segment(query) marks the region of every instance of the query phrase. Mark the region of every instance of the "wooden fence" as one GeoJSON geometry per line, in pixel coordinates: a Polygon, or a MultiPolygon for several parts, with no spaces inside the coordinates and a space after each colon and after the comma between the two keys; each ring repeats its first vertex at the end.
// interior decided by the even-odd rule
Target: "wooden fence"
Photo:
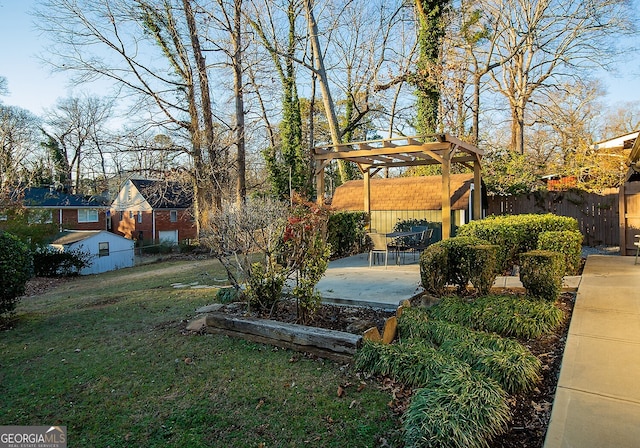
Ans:
{"type": "Polygon", "coordinates": [[[511,196],[490,196],[488,200],[487,215],[502,215],[536,213],[549,213],[576,218],[579,224],[580,230],[585,237],[584,244],[590,246],[604,245],[609,246],[616,246],[620,245],[619,214],[619,190],[615,187],[598,194],[572,190],[570,191],[536,192],[525,195],[511,196]]]}

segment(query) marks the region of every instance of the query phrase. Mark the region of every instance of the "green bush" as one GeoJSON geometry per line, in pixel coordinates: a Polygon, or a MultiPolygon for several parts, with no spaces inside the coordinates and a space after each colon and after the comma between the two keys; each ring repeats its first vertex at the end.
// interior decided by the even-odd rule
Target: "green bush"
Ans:
{"type": "Polygon", "coordinates": [[[332,249],[331,258],[337,258],[344,257],[362,252],[366,232],[365,227],[367,220],[367,215],[363,212],[342,211],[330,213],[329,220],[327,226],[327,241],[332,249]]]}
{"type": "Polygon", "coordinates": [[[550,231],[544,232],[539,235],[537,249],[540,250],[548,250],[561,253],[564,257],[565,267],[564,275],[576,275],[579,271],[581,260],[583,235],[578,231],[567,231],[550,231]]]}
{"type": "Polygon", "coordinates": [[[411,218],[413,219],[408,219],[399,221],[394,225],[393,232],[410,232],[412,227],[420,227],[418,226],[424,227],[433,228],[433,223],[432,223],[425,219],[411,218]]]}
{"type": "Polygon", "coordinates": [[[475,278],[478,283],[482,274],[477,273],[485,269],[485,264],[475,265],[476,261],[482,263],[481,255],[476,255],[478,251],[470,250],[471,246],[488,245],[486,241],[473,237],[456,237],[440,241],[429,246],[422,254],[420,260],[421,277],[424,277],[423,286],[429,293],[440,294],[440,283],[444,277],[446,283],[455,285],[460,293],[465,292],[471,277],[475,278]],[[446,263],[442,262],[446,253],[446,263]]]}
{"type": "Polygon", "coordinates": [[[263,263],[252,263],[252,274],[247,281],[246,296],[248,300],[249,306],[253,306],[263,310],[271,310],[282,297],[282,292],[286,279],[286,275],[280,265],[274,265],[268,268],[263,263]]]}
{"type": "Polygon", "coordinates": [[[520,279],[528,295],[546,300],[552,302],[558,299],[561,291],[563,274],[565,270],[564,263],[564,258],[561,253],[552,251],[535,250],[524,253],[520,255],[520,279]]]}
{"type": "Polygon", "coordinates": [[[514,295],[492,295],[477,298],[471,301],[458,297],[446,297],[427,311],[432,318],[459,324],[477,330],[494,332],[504,336],[522,338],[535,338],[553,331],[561,324],[564,318],[563,312],[552,303],[514,295]]]}
{"type": "Polygon", "coordinates": [[[92,256],[88,252],[77,249],[69,251],[64,251],[48,246],[39,246],[33,253],[34,275],[41,277],[63,277],[77,275],[84,268],[92,265],[92,256]]]}
{"type": "Polygon", "coordinates": [[[424,250],[420,256],[420,272],[422,285],[428,293],[439,296],[443,295],[446,287],[448,277],[447,264],[447,249],[442,245],[435,243],[424,250]]]}
{"type": "Polygon", "coordinates": [[[499,271],[504,271],[514,264],[518,264],[518,254],[537,249],[538,238],[541,233],[548,231],[578,230],[578,221],[574,218],[558,216],[551,214],[523,214],[521,215],[491,216],[481,220],[476,220],[462,226],[457,231],[457,236],[473,236],[486,240],[491,244],[499,246],[499,251],[497,255],[499,271]]]}
{"type": "Polygon", "coordinates": [[[477,245],[468,247],[469,253],[469,279],[480,295],[485,295],[489,294],[490,290],[494,283],[497,276],[497,256],[498,246],[492,245],[477,245]]]}
{"type": "Polygon", "coordinates": [[[0,232],[0,315],[11,313],[15,308],[18,302],[18,298],[23,294],[25,290],[26,282],[31,278],[33,270],[33,261],[31,252],[28,247],[15,236],[5,232],[0,232]]]}
{"type": "Polygon", "coordinates": [[[443,371],[429,387],[416,391],[403,418],[406,447],[424,447],[487,448],[491,440],[505,431],[510,418],[510,413],[505,392],[492,380],[477,372],[462,370],[451,367],[443,371]]]}
{"type": "Polygon", "coordinates": [[[440,351],[453,356],[467,363],[474,369],[495,380],[509,393],[515,393],[526,392],[532,389],[540,379],[541,363],[526,347],[514,340],[501,337],[494,333],[489,333],[473,330],[463,326],[433,319],[429,319],[426,310],[419,308],[409,308],[404,311],[398,322],[398,327],[401,338],[409,337],[425,339],[437,345],[440,351]]]}
{"type": "Polygon", "coordinates": [[[234,302],[238,300],[238,291],[233,287],[224,287],[226,288],[221,288],[217,290],[216,296],[216,300],[218,303],[225,304],[234,302]]]}

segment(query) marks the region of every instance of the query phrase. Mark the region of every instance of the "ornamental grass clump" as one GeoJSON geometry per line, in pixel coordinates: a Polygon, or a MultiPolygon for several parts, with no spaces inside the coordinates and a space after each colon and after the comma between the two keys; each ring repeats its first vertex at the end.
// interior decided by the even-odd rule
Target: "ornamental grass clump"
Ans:
{"type": "Polygon", "coordinates": [[[478,298],[472,301],[457,297],[445,297],[436,305],[429,309],[429,315],[434,319],[442,320],[466,326],[473,329],[497,333],[503,336],[528,339],[535,338],[553,331],[561,324],[564,318],[563,312],[552,303],[535,299],[514,295],[491,295],[478,298]]]}
{"type": "Polygon", "coordinates": [[[355,358],[355,365],[356,369],[372,374],[390,376],[398,381],[411,386],[424,387],[450,365],[460,369],[470,369],[468,365],[451,356],[439,352],[433,345],[423,341],[415,340],[407,343],[387,344],[365,340],[362,347],[358,351],[355,358]]]}
{"type": "Polygon", "coordinates": [[[506,430],[510,415],[506,394],[497,383],[478,372],[447,367],[428,387],[416,391],[404,416],[405,443],[407,447],[430,447],[487,448],[492,439],[506,430]]]}
{"type": "Polygon", "coordinates": [[[427,318],[427,312],[418,308],[409,308],[402,313],[398,326],[401,337],[420,338],[425,339],[436,345],[441,352],[455,357],[468,364],[474,369],[497,381],[509,394],[531,391],[540,379],[541,363],[526,347],[514,340],[502,337],[494,333],[475,331],[460,325],[427,318]]]}

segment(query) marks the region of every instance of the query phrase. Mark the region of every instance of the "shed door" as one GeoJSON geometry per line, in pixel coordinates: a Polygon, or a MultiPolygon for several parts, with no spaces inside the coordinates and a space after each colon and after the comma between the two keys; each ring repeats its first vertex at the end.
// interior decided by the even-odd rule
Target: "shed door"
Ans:
{"type": "Polygon", "coordinates": [[[161,243],[176,245],[178,244],[178,230],[176,229],[177,230],[159,231],[159,238],[161,243]]]}

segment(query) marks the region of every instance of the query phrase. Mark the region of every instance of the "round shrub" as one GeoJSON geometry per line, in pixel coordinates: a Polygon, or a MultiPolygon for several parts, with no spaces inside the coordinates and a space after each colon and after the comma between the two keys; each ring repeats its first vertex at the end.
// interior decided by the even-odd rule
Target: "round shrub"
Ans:
{"type": "Polygon", "coordinates": [[[528,294],[533,297],[537,297],[552,302],[558,299],[561,291],[563,274],[565,270],[564,263],[564,258],[562,254],[552,251],[534,250],[520,255],[520,279],[528,294]]]}
{"type": "Polygon", "coordinates": [[[447,270],[447,249],[442,245],[437,243],[426,248],[420,256],[420,272],[422,285],[428,293],[439,296],[444,294],[445,287],[447,282],[448,275],[447,270]]]}
{"type": "Polygon", "coordinates": [[[3,231],[0,235],[0,315],[12,312],[15,308],[18,302],[17,298],[24,294],[26,282],[31,278],[33,270],[33,262],[31,252],[27,246],[16,237],[3,231]]]}
{"type": "Polygon", "coordinates": [[[453,238],[435,243],[444,247],[447,253],[447,279],[449,283],[457,286],[458,292],[463,293],[466,289],[472,276],[471,271],[477,268],[473,263],[473,251],[469,249],[472,246],[489,245],[488,241],[475,237],[466,237],[462,236],[453,238]]]}

